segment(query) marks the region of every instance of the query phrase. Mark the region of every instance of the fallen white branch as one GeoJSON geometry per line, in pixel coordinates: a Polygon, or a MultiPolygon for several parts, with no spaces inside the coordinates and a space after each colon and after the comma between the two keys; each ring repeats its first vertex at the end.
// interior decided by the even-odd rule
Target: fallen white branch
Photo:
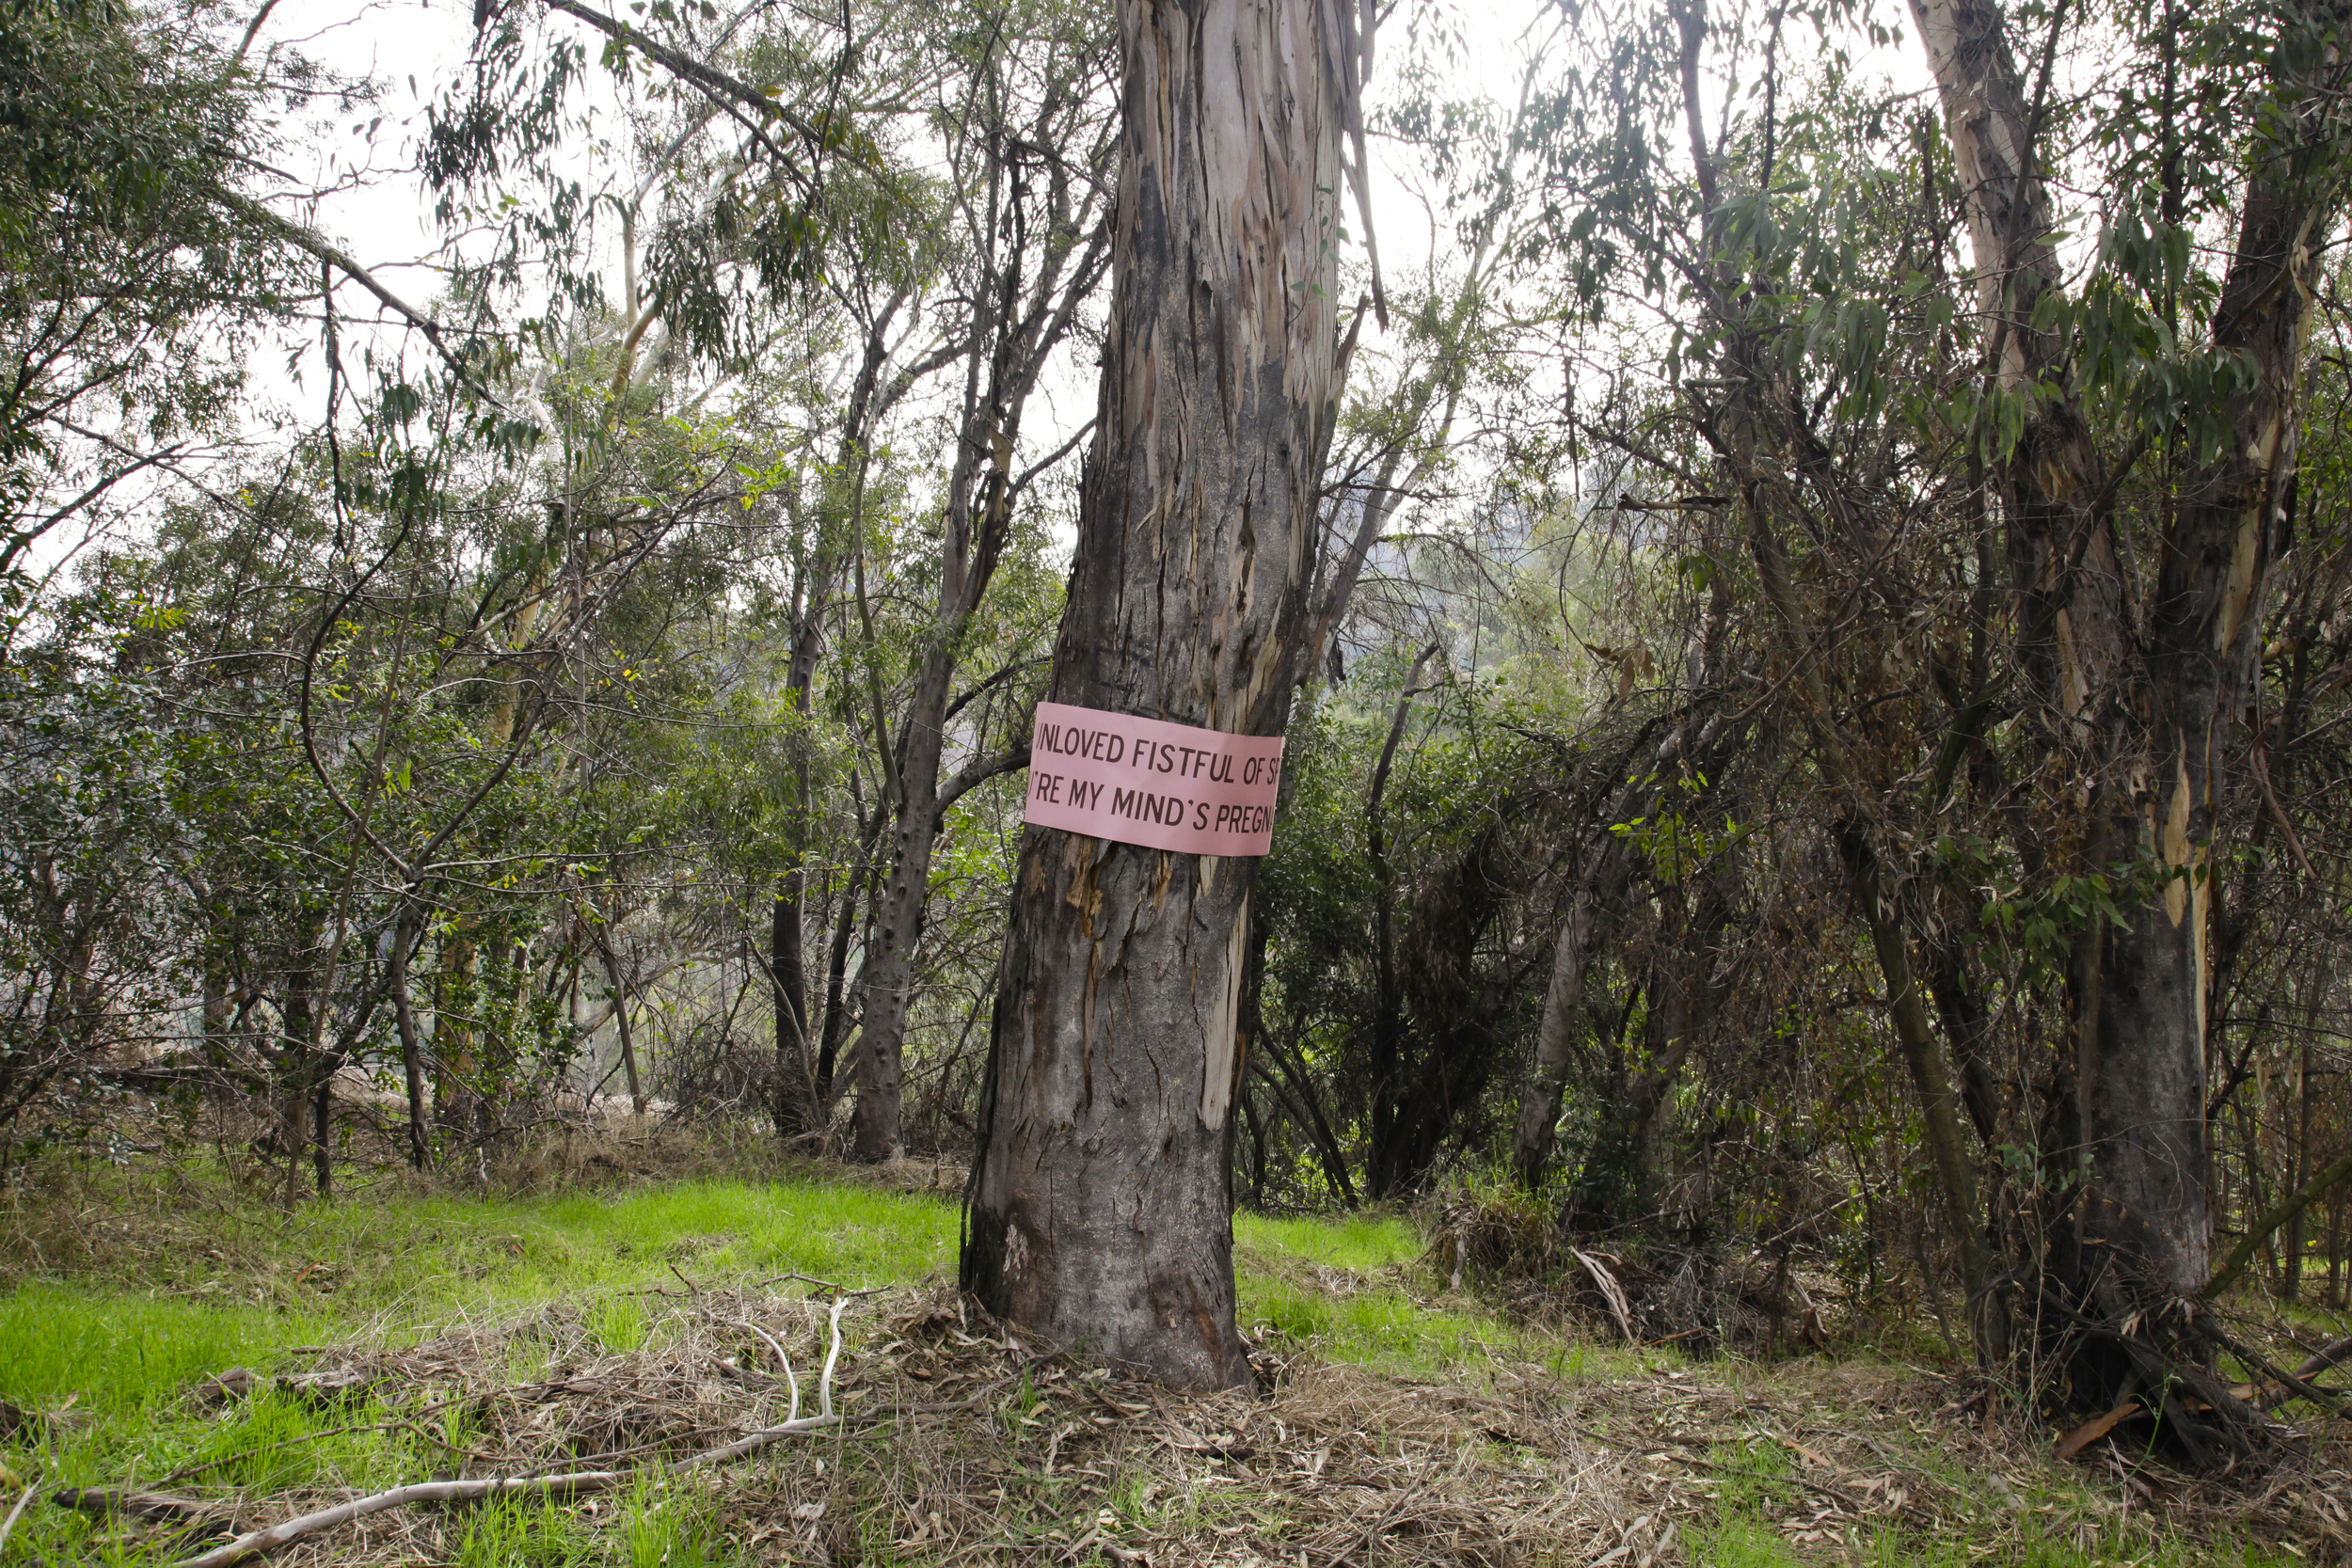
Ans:
{"type": "MultiPolygon", "coordinates": [[[[662,1468],[658,1465],[621,1470],[581,1471],[557,1475],[502,1477],[415,1483],[384,1491],[246,1533],[220,1546],[180,1562],[176,1568],[224,1568],[369,1514],[418,1503],[478,1500],[494,1497],[581,1497],[611,1490],[629,1481],[644,1469],[662,1468]]],[[[787,1437],[831,1428],[841,1419],[833,1407],[833,1377],[841,1345],[840,1314],[847,1301],[835,1300],[830,1313],[831,1340],[818,1389],[821,1413],[756,1431],[727,1444],[696,1454],[667,1468],[682,1473],[736,1461],[787,1437]]]]}

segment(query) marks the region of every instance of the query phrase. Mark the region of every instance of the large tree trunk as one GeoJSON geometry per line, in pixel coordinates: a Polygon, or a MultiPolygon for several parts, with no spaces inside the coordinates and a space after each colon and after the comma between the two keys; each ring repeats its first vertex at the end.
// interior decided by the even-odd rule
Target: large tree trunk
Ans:
{"type": "MultiPolygon", "coordinates": [[[[2164,531],[2144,642],[2129,636],[2123,578],[2107,521],[2093,509],[2105,487],[2071,393],[2048,402],[2003,468],[2003,489],[2028,666],[2040,694],[2101,756],[2093,870],[2120,861],[2150,867],[2155,886],[2123,888],[2124,911],[2097,933],[2076,985],[2078,1115],[2087,1190],[2053,1240],[2046,1275],[2066,1296],[2067,1323],[2090,1332],[2072,1371],[2077,1398],[2096,1405],[2159,1397],[2169,1429],[2199,1458],[2213,1432],[2163,1391],[2180,1372],[2176,1353],[2202,1358],[2176,1308],[2202,1289],[2211,1268],[2205,1109],[2212,850],[2228,725],[2235,721],[2258,661],[2259,603],[2270,561],[2284,543],[2297,432],[2296,413],[2318,251],[2333,220],[2344,170],[2331,119],[2289,108],[2256,124],[2239,239],[2212,327],[2213,347],[2234,354],[2255,377],[2217,409],[2228,432],[2217,459],[2191,476],[2164,531]]],[[[2069,378],[2064,344],[2032,328],[2035,300],[2059,286],[2031,115],[1998,8],[1979,0],[1913,0],[1944,103],[2004,385],[2069,378]]],[[[2280,47],[2273,67],[2282,72],[2296,49],[2280,47]]]]}
{"type": "Polygon", "coordinates": [[[2328,148],[2258,144],[2238,241],[2213,327],[2214,347],[2242,356],[2258,379],[2218,408],[2230,432],[2223,454],[2186,485],[2163,545],[2144,673],[2145,738],[2128,753],[2110,796],[2115,846],[2159,870],[2161,890],[2106,933],[2093,1067],[2085,1088],[2096,1196],[2085,1218],[2107,1265],[2134,1275],[2133,1296],[2153,1302],[2195,1294],[2210,1274],[2211,1221],[2206,1193],[2206,1036],[2212,856],[2229,728],[2239,718],[2259,660],[2260,600],[2271,561],[2284,546],[2299,432],[2297,408],[2319,250],[2328,236],[2343,175],[2328,148]]]}
{"type": "MultiPolygon", "coordinates": [[[[1114,293],[1094,446],[1082,491],[1077,547],[1050,690],[1053,700],[1248,735],[1281,734],[1309,634],[1318,536],[1315,499],[1340,386],[1334,311],[1342,134],[1360,76],[1353,14],[1307,0],[1122,0],[1124,93],[1114,293]]],[[[1234,1322],[1229,1151],[1242,1065],[1235,1042],[1254,860],[1171,854],[1034,827],[1026,829],[1010,914],[961,1263],[962,1281],[992,1309],[1061,1342],[1196,1388],[1240,1386],[1250,1374],[1234,1322]]]]}

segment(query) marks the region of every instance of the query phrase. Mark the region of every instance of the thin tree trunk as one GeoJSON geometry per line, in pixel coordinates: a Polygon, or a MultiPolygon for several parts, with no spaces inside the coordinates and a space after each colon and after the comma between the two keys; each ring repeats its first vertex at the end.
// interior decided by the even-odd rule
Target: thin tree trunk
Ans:
{"type": "MultiPolygon", "coordinates": [[[[776,1128],[780,1139],[821,1129],[829,1107],[841,972],[838,942],[830,976],[824,1042],[813,1057],[802,922],[806,895],[805,863],[813,835],[815,781],[804,740],[796,736],[788,867],[779,879],[771,928],[771,974],[775,994],[776,1128]]],[[[809,713],[825,628],[853,531],[863,519],[821,509],[807,562],[795,583],[793,632],[786,682],[786,700],[795,716],[809,713]]],[[[914,378],[910,372],[885,385],[881,377],[889,361],[889,328],[912,292],[901,284],[872,313],[838,444],[835,467],[845,469],[861,460],[876,421],[903,396],[914,378]]]]}
{"type": "Polygon", "coordinates": [[[410,958],[421,935],[423,920],[422,911],[405,910],[395,930],[391,954],[388,961],[390,967],[389,988],[395,1006],[395,1025],[401,1047],[408,1118],[411,1166],[421,1171],[430,1168],[430,1137],[424,1101],[422,1053],[408,978],[410,958]]]}
{"type": "Polygon", "coordinates": [[[1393,871],[1389,861],[1384,812],[1385,789],[1414,699],[1421,694],[1421,673],[1440,646],[1434,641],[1421,650],[1406,674],[1369,789],[1366,806],[1368,852],[1375,888],[1374,970],[1375,974],[1370,1132],[1366,1160],[1365,1187],[1375,1200],[1391,1196],[1405,1179],[1394,1139],[1400,1112],[1399,1097],[1407,1091],[1400,1076],[1401,1039],[1404,1032],[1403,999],[1396,973],[1393,871]]]}
{"type": "Polygon", "coordinates": [[[1724,740],[1723,717],[1711,714],[1702,721],[1688,714],[1658,746],[1644,775],[1628,784],[1612,803],[1601,832],[1587,843],[1584,864],[1558,941],[1540,1021],[1528,1085],[1522,1094],[1513,1133],[1512,1168],[1521,1187],[1532,1193],[1541,1189],[1553,1149],[1569,1067],[1573,1058],[1584,982],[1611,933],[1641,858],[1629,835],[1607,831],[1612,825],[1645,819],[1657,810],[1659,781],[1667,780],[1678,762],[1705,755],[1724,740]]]}
{"type": "MultiPolygon", "coordinates": [[[[2312,1111],[2311,1089],[2312,1060],[2311,1035],[2308,1029],[2301,1034],[2296,1087],[2297,1116],[2291,1180],[2298,1190],[2309,1177],[2312,1111]]],[[[2299,1304],[2306,1245],[2306,1209],[2297,1209],[2286,1227],[2284,1238],[2285,1263],[2282,1293],[2289,1304],[2299,1304]]]]}
{"type": "Polygon", "coordinates": [[[2329,1205],[2327,1238],[2328,1281],[2326,1303],[2330,1310],[2342,1311],[2345,1304],[2344,1278],[2346,1196],[2340,1188],[2329,1205]]]}
{"type": "Polygon", "coordinates": [[[475,1055],[476,1018],[482,1012],[478,971],[477,917],[469,913],[459,917],[452,933],[438,948],[435,987],[435,1121],[438,1128],[463,1135],[473,1129],[476,1110],[473,1086],[480,1069],[475,1055]]]}
{"type": "Polygon", "coordinates": [[[316,1195],[323,1201],[332,1196],[332,1142],[333,1078],[342,1060],[319,1054],[313,1056],[313,1156],[316,1195]]]}
{"type": "Polygon", "coordinates": [[[628,1009],[629,999],[614,947],[607,937],[599,940],[599,947],[614,1000],[614,1014],[624,1069],[633,1113],[641,1117],[646,1113],[646,1102],[635,1053],[628,1009]]]}
{"type": "Polygon", "coordinates": [[[815,1109],[810,1103],[811,1053],[807,1031],[807,994],[802,926],[805,874],[798,860],[779,879],[771,912],[770,970],[774,1017],[774,1085],[771,1114],[776,1135],[783,1139],[805,1129],[815,1109]]]}
{"type": "MultiPolygon", "coordinates": [[[[874,940],[861,974],[863,1019],[851,1154],[865,1163],[895,1159],[902,1152],[903,1042],[914,980],[914,956],[925,922],[931,860],[949,797],[939,779],[953,683],[966,633],[977,616],[1009,537],[1013,505],[1021,486],[1012,466],[1028,396],[1101,276],[1109,232],[1099,219],[1078,228],[1067,221],[1031,258],[1026,238],[1034,217],[1030,172],[1019,152],[991,150],[986,183],[985,236],[977,236],[988,288],[972,322],[959,444],[943,514],[942,563],[936,616],[919,662],[902,728],[895,784],[884,795],[896,804],[889,873],[877,904],[874,940]]],[[[1063,125],[1049,107],[1032,129],[1035,141],[1049,142],[1063,125]]],[[[1093,213],[1099,198],[1089,192],[1080,213],[1093,213]]]]}
{"type": "Polygon", "coordinates": [[[894,1160],[902,1155],[903,1043],[907,1011],[914,983],[914,958],[926,913],[930,863],[939,830],[938,780],[944,714],[953,668],[952,650],[936,642],[918,674],[902,748],[891,869],[876,901],[873,939],[859,974],[863,1017],[856,1065],[857,1101],[852,1118],[851,1158],[867,1164],[894,1160]]]}
{"type": "Polygon", "coordinates": [[[299,1175],[308,1142],[310,1064],[313,1058],[312,1040],[313,974],[306,970],[288,973],[281,1018],[280,1085],[284,1097],[281,1112],[281,1133],[288,1161],[283,1196],[289,1208],[296,1199],[299,1175]]]}
{"type": "MultiPolygon", "coordinates": [[[[1279,735],[1311,630],[1319,481],[1340,392],[1334,305],[1341,135],[1370,53],[1352,10],[1298,0],[1122,0],[1124,86],[1114,287],[1093,453],[1082,486],[1076,555],[1049,689],[1053,700],[1238,733],[1279,735]]],[[[1230,1188],[1232,1104],[1243,1069],[1237,1020],[1255,860],[1171,854],[1034,827],[1025,831],[1003,961],[961,1278],[991,1310],[1061,1342],[1189,1387],[1230,1387],[1251,1381],[1234,1320],[1230,1188]]]]}
{"type": "Polygon", "coordinates": [[[838,1055],[846,1028],[847,962],[860,905],[865,901],[871,873],[871,841],[861,845],[845,883],[828,953],[825,1005],[814,1073],[817,1102],[811,1132],[825,1125],[834,1101],[838,1055]]]}

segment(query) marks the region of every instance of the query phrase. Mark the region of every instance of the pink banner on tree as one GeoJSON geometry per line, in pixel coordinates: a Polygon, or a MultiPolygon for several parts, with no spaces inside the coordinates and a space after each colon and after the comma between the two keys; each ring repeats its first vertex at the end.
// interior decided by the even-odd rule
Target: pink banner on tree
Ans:
{"type": "Polygon", "coordinates": [[[1041,702],[1035,713],[1025,822],[1164,850],[1237,857],[1267,854],[1284,743],[1281,738],[1237,735],[1077,706],[1041,702]]]}

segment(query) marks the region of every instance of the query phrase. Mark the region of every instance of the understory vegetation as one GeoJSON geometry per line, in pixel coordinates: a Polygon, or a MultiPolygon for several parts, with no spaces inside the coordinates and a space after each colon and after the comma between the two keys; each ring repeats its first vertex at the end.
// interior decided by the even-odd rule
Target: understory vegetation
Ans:
{"type": "Polygon", "coordinates": [[[0,0],[0,1396],[12,1561],[177,1560],[192,1540],[397,1484],[540,1488],[372,1513],[288,1546],[316,1561],[2343,1561],[2352,1354],[2352,10],[2341,0],[1530,0],[1509,26],[1454,0],[877,0],[328,8],[204,0],[0,0]],[[1210,732],[1269,766],[1263,856],[1029,821],[1041,703],[1210,732]],[[776,1433],[821,1391],[840,1420],[776,1433]],[[619,1465],[549,1492],[548,1465],[619,1465]]]}
{"type": "Polygon", "coordinates": [[[11,1493],[134,1496],[181,1511],[166,1517],[39,1502],[18,1518],[6,1560],[172,1563],[229,1530],[273,1523],[339,1498],[449,1475],[575,1472],[616,1452],[642,1468],[627,1485],[593,1498],[521,1498],[387,1512],[297,1546],[280,1561],[604,1564],[1064,1560],[1083,1563],[1326,1560],[1591,1562],[1788,1563],[2275,1564],[2314,1560],[2352,1537],[2325,1468],[2247,1496],[2113,1463],[2087,1468],[2052,1460],[2042,1426],[1924,1333],[1820,1287],[1824,1345],[1770,1360],[1626,1343],[1603,1307],[1560,1280],[1499,1293],[1481,1273],[1456,1289],[1436,1215],[1237,1221],[1242,1307],[1263,1391],[1184,1401],[1041,1345],[961,1304],[950,1284],[957,1212],[910,1170],[895,1185],[853,1169],[787,1166],[756,1175],[696,1139],[599,1140],[623,1170],[597,1187],[535,1195],[422,1191],[405,1180],[292,1212],[245,1192],[204,1159],[133,1174],[102,1166],[14,1191],[0,1243],[11,1290],[0,1302],[0,1456],[11,1493]],[[786,1416],[785,1356],[814,1409],[833,1303],[847,1299],[836,1390],[845,1423],[705,1474],[671,1474],[663,1465],[786,1416]]]}

